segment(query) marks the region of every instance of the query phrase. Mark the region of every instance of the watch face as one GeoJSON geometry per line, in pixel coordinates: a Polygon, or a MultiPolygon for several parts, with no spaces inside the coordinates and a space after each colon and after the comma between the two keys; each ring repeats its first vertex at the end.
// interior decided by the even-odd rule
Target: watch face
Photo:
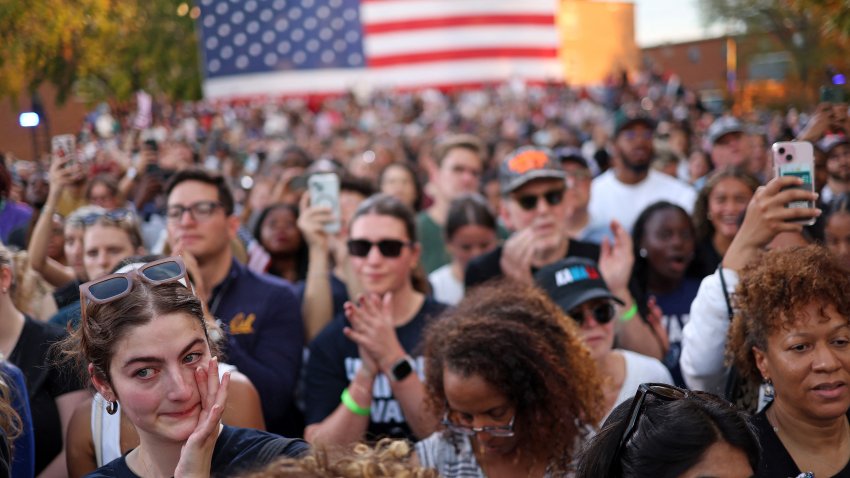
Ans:
{"type": "Polygon", "coordinates": [[[396,363],[393,367],[391,371],[393,378],[397,381],[402,380],[408,376],[413,370],[409,360],[403,359],[396,363]]]}

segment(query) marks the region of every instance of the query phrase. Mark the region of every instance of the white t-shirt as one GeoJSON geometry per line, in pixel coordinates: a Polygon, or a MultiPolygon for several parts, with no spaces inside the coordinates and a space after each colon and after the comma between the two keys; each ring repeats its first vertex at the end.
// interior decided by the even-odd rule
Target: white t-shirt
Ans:
{"type": "Polygon", "coordinates": [[[688,184],[659,171],[650,170],[646,179],[636,185],[628,185],[621,182],[615,177],[614,170],[610,169],[592,181],[589,208],[589,215],[597,221],[609,224],[614,218],[630,233],[637,218],[646,207],[658,201],[667,201],[682,207],[688,214],[692,213],[696,197],[696,191],[688,184]]]}
{"type": "MultiPolygon", "coordinates": [[[[673,384],[673,379],[667,368],[657,359],[628,350],[617,349],[613,352],[619,353],[623,356],[625,363],[625,374],[624,379],[615,403],[612,409],[623,402],[632,398],[636,395],[639,385],[643,383],[658,383],[673,384]]],[[[600,424],[604,423],[611,411],[608,410],[600,424]]]]}
{"type": "Polygon", "coordinates": [[[436,301],[453,306],[458,304],[464,298],[464,286],[463,282],[456,279],[452,272],[451,263],[443,266],[433,271],[428,277],[433,292],[433,296],[436,301]]]}

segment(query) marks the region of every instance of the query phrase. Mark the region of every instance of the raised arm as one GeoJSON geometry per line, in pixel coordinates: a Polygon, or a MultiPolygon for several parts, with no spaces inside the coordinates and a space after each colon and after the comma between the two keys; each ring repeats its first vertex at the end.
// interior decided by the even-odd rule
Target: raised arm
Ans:
{"type": "Polygon", "coordinates": [[[49,283],[56,288],[72,281],[76,278],[73,268],[63,265],[47,256],[48,245],[52,234],[52,218],[64,187],[76,177],[82,173],[78,165],[65,167],[71,158],[54,158],[49,168],[49,191],[47,200],[41,211],[31,235],[28,247],[31,268],[40,274],[49,283]]]}

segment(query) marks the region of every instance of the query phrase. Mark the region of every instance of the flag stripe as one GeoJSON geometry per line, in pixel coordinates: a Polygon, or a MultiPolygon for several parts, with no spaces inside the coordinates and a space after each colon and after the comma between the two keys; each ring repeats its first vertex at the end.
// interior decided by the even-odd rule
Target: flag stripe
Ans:
{"type": "Polygon", "coordinates": [[[487,15],[554,15],[557,6],[555,0],[495,0],[483,1],[461,0],[399,0],[367,1],[361,0],[361,21],[365,24],[370,24],[418,19],[460,17],[487,15]]]}
{"type": "Polygon", "coordinates": [[[372,35],[395,32],[408,32],[413,30],[432,29],[465,26],[496,25],[538,25],[552,27],[555,21],[554,15],[499,14],[501,15],[484,15],[449,17],[419,18],[413,18],[402,20],[372,23],[364,25],[364,34],[372,35]]]}
{"type": "Polygon", "coordinates": [[[367,62],[368,66],[376,68],[408,64],[434,62],[448,60],[459,60],[491,58],[494,62],[501,58],[550,58],[557,55],[557,48],[480,48],[470,49],[426,52],[378,57],[371,56],[367,62]]]}
{"type": "Polygon", "coordinates": [[[552,27],[532,26],[518,26],[511,28],[511,42],[505,42],[505,28],[498,26],[480,26],[427,30],[410,33],[402,32],[368,36],[364,39],[364,51],[368,57],[376,57],[431,52],[438,52],[461,49],[542,48],[551,49],[558,45],[557,33],[552,27]]]}
{"type": "Polygon", "coordinates": [[[213,78],[204,82],[204,96],[208,98],[229,98],[252,97],[261,92],[270,95],[294,96],[314,94],[330,94],[370,87],[378,88],[411,89],[445,87],[449,85],[480,85],[520,78],[529,81],[547,81],[562,78],[562,65],[555,59],[514,59],[510,61],[496,61],[489,59],[448,61],[369,69],[329,69],[306,71],[279,71],[213,78]],[[445,71],[451,71],[452,75],[446,75],[445,71]]]}

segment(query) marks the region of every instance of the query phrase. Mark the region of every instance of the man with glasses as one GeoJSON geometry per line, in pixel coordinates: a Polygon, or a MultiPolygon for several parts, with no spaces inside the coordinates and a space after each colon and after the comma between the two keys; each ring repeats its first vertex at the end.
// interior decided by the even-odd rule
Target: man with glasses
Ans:
{"type": "Polygon", "coordinates": [[[629,233],[640,213],[649,205],[659,201],[667,201],[680,206],[691,214],[696,197],[696,191],[684,182],[649,168],[654,156],[653,136],[655,125],[649,118],[638,115],[629,116],[621,113],[617,120],[613,142],[614,150],[614,160],[613,167],[592,181],[589,209],[591,217],[607,225],[613,220],[617,220],[629,233]]]}
{"type": "Polygon", "coordinates": [[[234,258],[231,245],[239,227],[239,219],[234,214],[234,198],[223,177],[194,168],[177,172],[166,188],[167,200],[167,227],[171,251],[176,254],[189,254],[197,260],[200,272],[200,297],[206,301],[210,311],[225,327],[227,338],[225,346],[228,361],[251,379],[259,393],[268,431],[282,434],[301,431],[293,418],[293,398],[297,377],[301,364],[304,335],[299,302],[289,283],[281,279],[252,272],[234,258]]]}
{"type": "Polygon", "coordinates": [[[504,244],[491,252],[475,258],[469,263],[465,276],[465,284],[467,288],[496,277],[505,276],[531,284],[533,269],[540,268],[568,256],[577,256],[598,260],[600,250],[597,245],[569,239],[566,226],[566,213],[568,206],[565,201],[567,186],[564,172],[552,154],[547,150],[530,147],[523,147],[508,155],[500,167],[499,178],[502,197],[500,215],[505,224],[513,233],[504,244]]]}

